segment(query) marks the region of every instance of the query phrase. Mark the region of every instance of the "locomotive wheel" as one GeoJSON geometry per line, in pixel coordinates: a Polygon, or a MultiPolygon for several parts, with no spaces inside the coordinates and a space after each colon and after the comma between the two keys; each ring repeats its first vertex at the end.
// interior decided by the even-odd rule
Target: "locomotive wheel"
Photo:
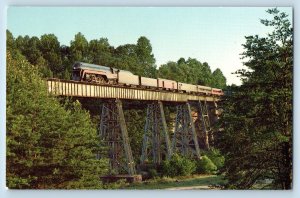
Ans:
{"type": "Polygon", "coordinates": [[[91,81],[91,82],[95,82],[96,81],[96,77],[93,75],[92,74],[91,81]]]}
{"type": "Polygon", "coordinates": [[[108,84],[114,85],[117,84],[117,81],[114,79],[110,80],[109,79],[108,84]]]}
{"type": "Polygon", "coordinates": [[[106,81],[102,76],[98,76],[96,79],[96,83],[102,84],[106,83],[106,81]]]}

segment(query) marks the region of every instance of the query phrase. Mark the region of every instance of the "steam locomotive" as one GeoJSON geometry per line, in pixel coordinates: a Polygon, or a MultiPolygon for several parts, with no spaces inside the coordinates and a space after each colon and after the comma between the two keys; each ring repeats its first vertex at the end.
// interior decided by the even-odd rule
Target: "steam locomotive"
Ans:
{"type": "Polygon", "coordinates": [[[129,86],[142,87],[150,89],[160,89],[172,91],[176,91],[186,93],[191,93],[207,95],[225,95],[221,89],[213,88],[205,86],[188,84],[166,79],[158,78],[156,79],[135,75],[129,71],[117,69],[115,68],[85,63],[81,62],[77,62],[73,65],[72,80],[88,82],[100,84],[107,84],[129,86]]]}

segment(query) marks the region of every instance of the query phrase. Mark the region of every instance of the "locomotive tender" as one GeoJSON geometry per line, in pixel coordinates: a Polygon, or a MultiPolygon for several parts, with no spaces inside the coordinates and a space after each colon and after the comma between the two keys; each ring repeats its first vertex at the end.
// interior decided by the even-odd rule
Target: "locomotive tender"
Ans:
{"type": "Polygon", "coordinates": [[[89,82],[103,84],[108,84],[128,86],[143,87],[151,89],[161,89],[180,92],[201,94],[208,95],[225,95],[221,89],[213,88],[205,86],[188,84],[166,79],[159,78],[155,79],[135,75],[129,71],[117,69],[115,68],[85,63],[81,62],[77,62],[73,65],[72,80],[89,82]]]}

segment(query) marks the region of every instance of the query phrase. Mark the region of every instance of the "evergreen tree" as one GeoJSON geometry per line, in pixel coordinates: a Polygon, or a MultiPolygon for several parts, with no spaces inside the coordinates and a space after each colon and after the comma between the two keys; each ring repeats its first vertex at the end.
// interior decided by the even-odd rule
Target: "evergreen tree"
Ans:
{"type": "Polygon", "coordinates": [[[44,189],[49,188],[101,188],[100,176],[106,173],[108,167],[107,160],[103,159],[98,160],[95,156],[102,148],[97,135],[96,126],[91,123],[89,114],[81,108],[80,104],[67,102],[62,106],[57,99],[47,94],[47,90],[45,82],[41,79],[38,69],[34,66],[28,63],[20,53],[11,54],[9,51],[7,54],[7,158],[6,162],[7,168],[7,187],[20,189],[29,188],[40,188],[44,189]]]}
{"type": "Polygon", "coordinates": [[[272,183],[272,188],[281,189],[291,189],[292,183],[292,81],[293,59],[293,41],[292,36],[293,30],[286,14],[278,11],[277,9],[270,9],[266,11],[274,17],[270,20],[260,20],[264,25],[269,26],[274,29],[267,37],[251,36],[246,37],[246,43],[243,45],[245,49],[243,56],[246,60],[245,64],[250,70],[242,70],[238,71],[243,80],[243,85],[239,87],[233,87],[233,95],[226,100],[224,107],[225,110],[223,116],[222,121],[225,130],[221,135],[220,146],[223,152],[226,156],[224,172],[232,188],[247,189],[252,187],[261,180],[267,179],[271,179],[272,183]]]}

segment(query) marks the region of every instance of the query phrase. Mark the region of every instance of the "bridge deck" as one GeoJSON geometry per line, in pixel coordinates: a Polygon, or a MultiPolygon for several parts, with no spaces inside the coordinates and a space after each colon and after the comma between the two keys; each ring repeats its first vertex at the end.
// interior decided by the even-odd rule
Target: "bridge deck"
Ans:
{"type": "Polygon", "coordinates": [[[138,88],[130,87],[121,87],[110,85],[100,85],[81,82],[64,80],[56,79],[48,79],[47,81],[48,91],[50,94],[64,96],[82,97],[99,98],[114,98],[134,100],[154,100],[174,102],[196,101],[200,100],[213,101],[217,101],[220,97],[207,96],[195,95],[184,93],[172,92],[164,90],[155,90],[138,88]]]}

